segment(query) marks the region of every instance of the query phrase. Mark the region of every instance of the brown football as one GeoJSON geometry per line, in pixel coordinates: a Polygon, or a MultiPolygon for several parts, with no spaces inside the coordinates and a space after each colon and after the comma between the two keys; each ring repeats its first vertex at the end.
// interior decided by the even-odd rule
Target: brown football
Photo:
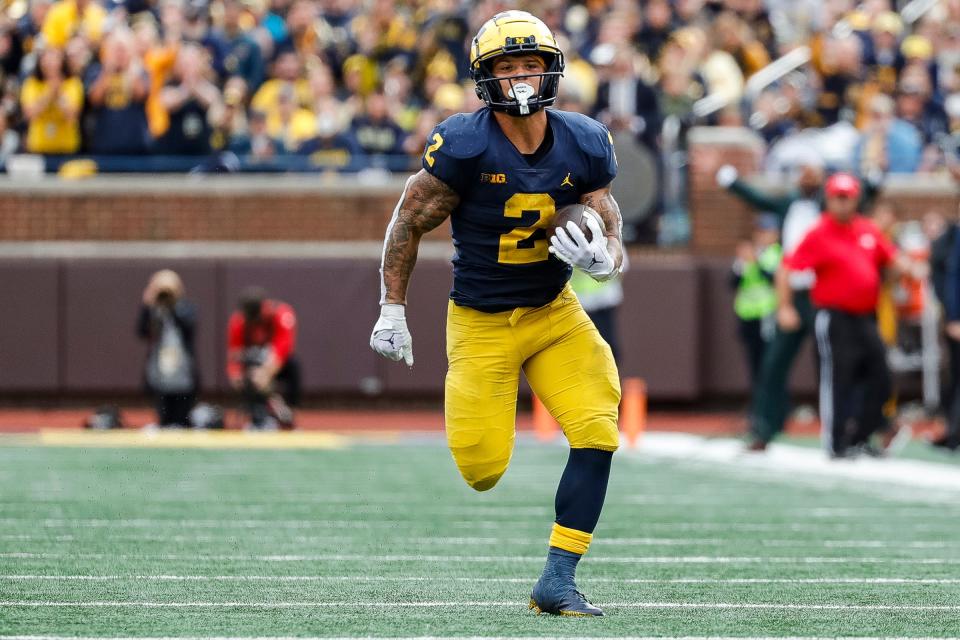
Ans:
{"type": "Polygon", "coordinates": [[[548,237],[552,238],[557,228],[562,227],[566,227],[567,222],[572,221],[582,230],[588,241],[592,241],[592,233],[587,225],[587,217],[592,216],[596,219],[602,229],[604,225],[596,211],[586,205],[580,204],[571,204],[563,207],[557,210],[550,224],[548,231],[548,237]]]}

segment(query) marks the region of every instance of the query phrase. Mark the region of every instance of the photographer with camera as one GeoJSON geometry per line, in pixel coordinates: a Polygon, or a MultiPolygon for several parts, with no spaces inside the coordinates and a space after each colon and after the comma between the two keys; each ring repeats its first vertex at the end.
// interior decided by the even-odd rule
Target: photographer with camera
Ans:
{"type": "Polygon", "coordinates": [[[196,401],[198,386],[198,380],[194,352],[194,338],[196,326],[196,307],[184,298],[184,286],[178,274],[171,270],[167,269],[154,273],[143,293],[142,304],[137,324],[137,335],[149,344],[145,368],[145,381],[148,392],[154,396],[159,426],[164,427],[181,427],[189,425],[189,414],[196,401]]]}
{"type": "Polygon", "coordinates": [[[250,428],[264,430],[293,428],[293,413],[290,407],[298,403],[300,388],[299,364],[293,354],[296,335],[296,316],[291,306],[283,302],[267,298],[266,293],[261,287],[249,287],[241,293],[237,310],[230,317],[228,327],[227,373],[232,387],[241,393],[250,417],[250,428]]]}

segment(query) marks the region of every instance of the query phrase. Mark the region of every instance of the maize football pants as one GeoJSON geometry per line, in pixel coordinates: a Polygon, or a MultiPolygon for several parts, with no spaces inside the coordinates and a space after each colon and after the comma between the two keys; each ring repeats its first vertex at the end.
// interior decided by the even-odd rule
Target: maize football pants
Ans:
{"type": "Polygon", "coordinates": [[[506,470],[511,458],[515,435],[515,422],[519,376],[522,368],[533,391],[560,425],[572,448],[587,448],[615,451],[619,443],[617,419],[620,394],[618,371],[609,346],[603,339],[568,286],[550,303],[541,307],[524,307],[497,313],[486,313],[449,302],[446,332],[448,367],[445,388],[445,417],[448,442],[453,457],[465,481],[476,490],[483,491],[493,487],[506,470]]]}

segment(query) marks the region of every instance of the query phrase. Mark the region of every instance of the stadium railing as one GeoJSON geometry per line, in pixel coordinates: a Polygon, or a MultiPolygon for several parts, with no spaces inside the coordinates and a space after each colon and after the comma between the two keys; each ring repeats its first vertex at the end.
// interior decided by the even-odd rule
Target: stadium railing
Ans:
{"type": "MultiPolygon", "coordinates": [[[[67,164],[76,161],[93,161],[98,173],[312,173],[332,171],[340,173],[355,173],[369,169],[400,173],[415,170],[419,165],[419,158],[406,155],[353,156],[346,164],[333,164],[318,162],[306,155],[289,154],[279,155],[267,159],[234,154],[230,150],[205,156],[155,155],[61,155],[35,156],[42,159],[43,173],[57,173],[67,164]]],[[[8,158],[3,164],[4,171],[16,163],[16,159],[25,157],[21,155],[8,158]]]]}

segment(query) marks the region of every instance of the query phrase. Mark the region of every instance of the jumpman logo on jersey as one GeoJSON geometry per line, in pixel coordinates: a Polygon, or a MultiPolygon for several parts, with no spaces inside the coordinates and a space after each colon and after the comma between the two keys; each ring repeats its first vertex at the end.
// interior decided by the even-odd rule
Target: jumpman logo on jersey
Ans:
{"type": "Polygon", "coordinates": [[[566,176],[562,182],[561,183],[560,187],[567,186],[574,187],[574,185],[570,179],[571,172],[567,172],[566,176]]]}

